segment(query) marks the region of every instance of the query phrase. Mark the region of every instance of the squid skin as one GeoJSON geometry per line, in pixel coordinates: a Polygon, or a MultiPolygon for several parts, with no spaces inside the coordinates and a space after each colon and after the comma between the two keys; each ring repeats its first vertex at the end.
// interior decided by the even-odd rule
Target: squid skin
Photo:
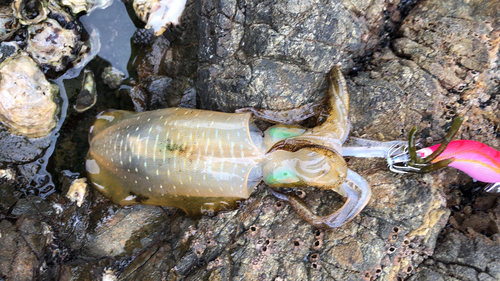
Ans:
{"type": "MultiPolygon", "coordinates": [[[[435,159],[430,162],[435,163],[439,161],[454,158],[453,162],[448,165],[464,172],[476,180],[488,183],[496,183],[500,182],[500,152],[480,142],[468,140],[456,140],[449,143],[447,148],[435,159]]],[[[421,149],[417,152],[422,159],[433,153],[439,146],[439,144],[427,148],[421,149]]]]}

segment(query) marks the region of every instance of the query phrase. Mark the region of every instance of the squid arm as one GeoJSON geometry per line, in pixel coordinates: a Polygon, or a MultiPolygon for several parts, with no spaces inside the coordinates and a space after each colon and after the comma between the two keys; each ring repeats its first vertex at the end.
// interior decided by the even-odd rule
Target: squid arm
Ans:
{"type": "Polygon", "coordinates": [[[325,216],[319,216],[313,213],[303,200],[294,194],[289,194],[281,193],[271,188],[270,191],[278,198],[289,203],[303,219],[307,221],[314,226],[320,228],[334,228],[339,227],[350,221],[358,214],[359,214],[368,203],[371,197],[371,190],[370,186],[360,175],[349,169],[348,168],[347,178],[341,187],[341,194],[348,199],[341,208],[332,214],[325,216]]]}

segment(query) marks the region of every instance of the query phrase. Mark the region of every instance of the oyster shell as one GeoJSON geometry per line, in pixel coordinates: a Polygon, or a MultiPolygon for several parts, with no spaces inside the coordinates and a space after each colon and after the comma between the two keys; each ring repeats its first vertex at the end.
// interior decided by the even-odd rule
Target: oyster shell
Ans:
{"type": "Polygon", "coordinates": [[[133,5],[134,10],[136,14],[143,22],[147,22],[146,29],[153,28],[156,36],[158,36],[162,34],[170,24],[174,25],[178,25],[181,16],[186,4],[186,0],[134,0],[133,5]]]}
{"type": "Polygon", "coordinates": [[[46,19],[48,14],[48,10],[46,6],[46,2],[42,0],[15,0],[11,5],[13,11],[14,16],[19,19],[19,22],[24,25],[29,25],[38,23],[46,19]]]}
{"type": "Polygon", "coordinates": [[[109,88],[114,89],[118,88],[121,84],[123,81],[126,75],[118,69],[112,66],[108,66],[106,67],[105,67],[100,77],[104,80],[103,81],[109,88]]]}
{"type": "Polygon", "coordinates": [[[81,12],[85,12],[89,15],[93,10],[98,9],[104,9],[110,6],[113,2],[113,0],[63,0],[61,1],[62,5],[66,6],[70,8],[73,14],[77,14],[81,12]]]}
{"type": "Polygon", "coordinates": [[[90,70],[84,70],[84,77],[82,81],[82,88],[76,100],[74,107],[75,110],[80,113],[85,111],[91,108],[95,105],[97,99],[96,86],[93,72],[90,70]]]}
{"type": "Polygon", "coordinates": [[[0,6],[0,41],[3,41],[10,38],[14,32],[18,30],[20,26],[19,22],[17,18],[13,16],[13,11],[11,7],[7,6],[0,6]]]}
{"type": "Polygon", "coordinates": [[[72,30],[68,30],[61,27],[58,22],[52,19],[47,19],[46,21],[33,25],[29,26],[28,31],[29,38],[26,50],[37,63],[41,65],[45,64],[51,66],[56,71],[62,71],[67,67],[67,63],[76,59],[77,55],[75,51],[79,50],[79,35],[75,34],[72,30]]]}
{"type": "Polygon", "coordinates": [[[30,137],[42,137],[48,135],[56,125],[57,121],[56,115],[59,110],[57,105],[54,101],[59,91],[57,86],[47,81],[43,73],[27,53],[22,52],[13,55],[0,64],[0,120],[9,130],[12,133],[24,135],[30,137]]]}

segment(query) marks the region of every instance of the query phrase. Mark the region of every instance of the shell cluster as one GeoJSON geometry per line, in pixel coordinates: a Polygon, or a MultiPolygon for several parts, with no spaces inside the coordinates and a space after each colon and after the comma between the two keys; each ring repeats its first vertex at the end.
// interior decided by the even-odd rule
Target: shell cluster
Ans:
{"type": "Polygon", "coordinates": [[[93,32],[86,32],[74,15],[81,13],[89,13],[95,9],[108,7],[113,0],[65,0],[61,1],[31,0],[15,0],[9,4],[0,5],[0,122],[12,133],[34,138],[47,136],[56,125],[59,109],[58,98],[59,88],[54,84],[49,82],[46,77],[55,78],[67,73],[69,69],[83,67],[99,50],[98,35],[93,32]]]}

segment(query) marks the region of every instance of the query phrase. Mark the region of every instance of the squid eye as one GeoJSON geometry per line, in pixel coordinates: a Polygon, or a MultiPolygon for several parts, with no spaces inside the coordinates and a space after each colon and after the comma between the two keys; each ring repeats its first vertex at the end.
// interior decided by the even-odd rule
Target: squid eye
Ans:
{"type": "Polygon", "coordinates": [[[288,170],[284,170],[280,169],[276,171],[275,171],[267,176],[266,179],[266,183],[270,185],[284,183],[289,183],[287,184],[299,182],[301,180],[296,176],[295,172],[288,170]]]}

